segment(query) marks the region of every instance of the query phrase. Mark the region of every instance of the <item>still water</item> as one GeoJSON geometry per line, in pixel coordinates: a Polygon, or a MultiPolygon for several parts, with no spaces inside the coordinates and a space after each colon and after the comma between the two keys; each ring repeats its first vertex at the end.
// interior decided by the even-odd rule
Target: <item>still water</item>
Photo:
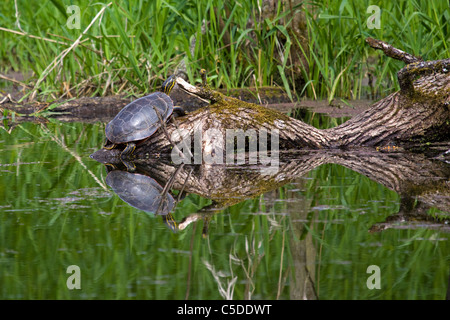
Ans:
{"type": "MultiPolygon", "coordinates": [[[[0,130],[0,299],[314,299],[445,299],[449,285],[450,233],[438,223],[396,224],[391,228],[368,232],[400,211],[402,200],[398,193],[375,181],[340,164],[326,163],[316,166],[285,183],[267,189],[261,194],[237,201],[205,217],[185,224],[183,230],[174,231],[170,224],[160,216],[134,208],[122,200],[105,181],[107,173],[106,167],[88,156],[102,147],[105,123],[64,123],[53,119],[42,123],[22,122],[0,130]],[[73,278],[69,266],[79,268],[78,278],[73,278]],[[76,282],[81,289],[70,288],[76,282]]],[[[176,204],[172,217],[178,224],[212,203],[210,199],[190,192],[176,204]]],[[[310,114],[303,120],[323,128],[336,125],[345,120],[310,114]]],[[[449,215],[438,206],[427,208],[426,215],[449,215]]]]}

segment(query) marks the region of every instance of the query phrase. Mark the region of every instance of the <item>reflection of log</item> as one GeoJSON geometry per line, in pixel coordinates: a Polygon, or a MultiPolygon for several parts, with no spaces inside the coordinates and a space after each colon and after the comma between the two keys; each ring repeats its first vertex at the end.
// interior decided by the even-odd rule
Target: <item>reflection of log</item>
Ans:
{"type": "Polygon", "coordinates": [[[443,162],[435,160],[429,160],[420,154],[414,154],[390,152],[383,153],[370,150],[365,151],[336,153],[329,162],[331,162],[342,165],[366,176],[405,197],[416,198],[422,201],[447,212],[450,207],[450,167],[443,162]]]}
{"type": "Polygon", "coordinates": [[[411,229],[422,228],[448,232],[450,232],[450,216],[443,218],[437,218],[430,215],[424,210],[421,209],[420,203],[418,207],[407,210],[401,206],[400,210],[397,214],[387,217],[384,222],[377,223],[370,228],[370,233],[379,232],[388,229],[411,229]]]}
{"type": "MultiPolygon", "coordinates": [[[[212,128],[221,132],[224,137],[226,129],[260,130],[264,129],[268,131],[279,130],[280,149],[329,148],[363,146],[401,145],[406,146],[414,141],[428,142],[449,139],[450,126],[450,59],[424,62],[374,39],[370,39],[369,44],[377,49],[383,50],[386,54],[409,64],[397,73],[401,90],[379,101],[366,111],[354,117],[338,127],[326,130],[320,130],[278,112],[250,103],[246,103],[234,98],[227,97],[206,87],[194,87],[180,78],[176,79],[179,87],[187,93],[209,100],[212,104],[190,114],[179,121],[178,128],[185,131],[192,136],[196,130],[205,131],[212,128]]],[[[136,149],[136,157],[144,157],[145,154],[170,152],[171,145],[160,131],[136,149]]],[[[211,142],[203,141],[203,149],[215,149],[211,142]]],[[[176,129],[176,124],[168,124],[168,132],[173,133],[176,129]]]]}
{"type": "Polygon", "coordinates": [[[399,212],[382,222],[371,227],[370,232],[376,232],[391,228],[424,228],[450,232],[450,216],[439,218],[428,215],[427,210],[432,206],[450,214],[450,167],[442,161],[428,160],[421,154],[389,153],[381,153],[377,156],[370,152],[364,152],[352,153],[348,152],[337,157],[333,157],[332,162],[342,165],[362,174],[396,192],[400,195],[401,199],[399,212]]]}
{"type": "MultiPolygon", "coordinates": [[[[295,161],[284,164],[275,172],[267,167],[261,167],[253,168],[249,166],[221,166],[217,165],[185,166],[177,177],[173,187],[179,190],[184,186],[184,190],[189,193],[195,193],[203,197],[211,199],[220,206],[227,206],[232,205],[282,186],[293,179],[304,175],[316,167],[326,162],[327,157],[320,153],[311,157],[311,154],[305,155],[295,161]]],[[[137,168],[150,175],[158,180],[165,182],[176,169],[173,165],[159,161],[153,161],[149,162],[140,160],[136,162],[137,168]]]]}
{"type": "MultiPolygon", "coordinates": [[[[203,165],[191,166],[185,165],[175,177],[173,188],[179,190],[183,188],[187,193],[194,193],[206,198],[212,199],[219,206],[228,206],[259,195],[279,187],[297,178],[301,177],[317,166],[328,163],[334,163],[344,166],[360,173],[398,193],[403,201],[400,214],[404,216],[409,214],[418,216],[418,211],[433,206],[447,213],[450,207],[450,167],[444,162],[426,159],[423,155],[403,152],[399,153],[385,153],[366,148],[360,150],[344,151],[338,150],[304,151],[290,154],[288,158],[280,157],[280,166],[275,170],[267,170],[262,166],[253,167],[247,166],[203,165]],[[414,200],[420,201],[423,205],[414,207],[414,200]]],[[[149,175],[164,185],[178,168],[169,161],[141,160],[135,162],[139,172],[149,175]]],[[[102,162],[111,162],[109,150],[99,150],[92,157],[102,162]]],[[[434,221],[442,225],[443,222],[434,221]]],[[[115,153],[120,153],[116,148],[115,153]]]]}
{"type": "MultiPolygon", "coordinates": [[[[436,160],[430,160],[421,154],[401,152],[380,152],[367,148],[347,151],[335,150],[301,151],[280,156],[280,164],[278,168],[259,166],[201,165],[185,165],[177,176],[173,187],[180,190],[188,179],[184,189],[190,193],[195,193],[218,202],[236,203],[245,199],[253,197],[269,190],[275,189],[296,178],[301,177],[313,169],[323,164],[334,163],[341,165],[360,173],[400,194],[420,199],[446,212],[450,206],[450,167],[444,162],[436,160]]],[[[135,163],[139,170],[160,181],[166,182],[178,167],[173,164],[168,160],[162,159],[156,160],[136,159],[135,163]]],[[[120,163],[119,149],[108,150],[102,149],[90,156],[101,163],[120,163]]]]}

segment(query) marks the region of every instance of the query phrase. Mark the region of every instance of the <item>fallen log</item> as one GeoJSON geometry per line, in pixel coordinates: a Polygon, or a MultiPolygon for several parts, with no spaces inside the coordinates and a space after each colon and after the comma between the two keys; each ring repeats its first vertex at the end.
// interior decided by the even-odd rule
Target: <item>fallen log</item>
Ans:
{"type": "MultiPolygon", "coordinates": [[[[369,38],[366,42],[374,48],[381,50],[388,56],[405,62],[406,66],[398,72],[400,90],[373,104],[370,108],[337,127],[331,129],[321,130],[279,112],[256,104],[244,102],[212,90],[207,86],[196,87],[177,77],[178,87],[187,93],[211,102],[210,105],[193,112],[173,123],[167,124],[167,130],[174,144],[179,144],[184,139],[195,141],[194,132],[199,131],[204,132],[211,129],[221,133],[225,138],[227,129],[255,130],[259,137],[261,130],[268,132],[277,131],[279,139],[279,150],[319,149],[364,147],[397,146],[405,148],[422,143],[448,140],[450,136],[450,59],[431,61],[424,61],[391,46],[381,41],[369,38]]],[[[153,155],[170,154],[173,146],[167,138],[167,133],[160,131],[136,148],[135,158],[147,158],[153,155]]],[[[219,152],[225,149],[225,139],[202,139],[202,152],[219,152]]]]}

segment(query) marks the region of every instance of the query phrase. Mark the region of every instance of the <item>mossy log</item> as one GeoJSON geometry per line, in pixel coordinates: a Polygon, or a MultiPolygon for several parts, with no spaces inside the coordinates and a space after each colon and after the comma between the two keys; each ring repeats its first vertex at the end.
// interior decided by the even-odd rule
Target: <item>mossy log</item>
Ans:
{"type": "MultiPolygon", "coordinates": [[[[240,129],[245,130],[253,129],[258,132],[263,129],[267,131],[279,130],[279,150],[351,148],[356,147],[377,147],[390,145],[407,148],[408,146],[450,139],[450,59],[424,62],[420,59],[399,50],[381,41],[369,38],[367,42],[376,49],[382,50],[387,56],[404,61],[407,65],[397,73],[401,89],[396,92],[373,104],[370,108],[337,127],[325,130],[320,130],[272,109],[226,96],[207,87],[195,87],[180,78],[176,79],[178,86],[185,92],[211,102],[209,105],[187,115],[174,123],[167,124],[167,132],[161,131],[137,147],[135,154],[136,158],[146,158],[171,152],[173,146],[166,136],[178,136],[173,131],[182,130],[191,134],[200,129],[204,132],[209,129],[215,129],[224,134],[227,129],[240,129]]],[[[223,148],[217,141],[203,141],[202,150],[210,150],[223,148]]],[[[171,141],[175,144],[181,142],[181,138],[171,141]]]]}

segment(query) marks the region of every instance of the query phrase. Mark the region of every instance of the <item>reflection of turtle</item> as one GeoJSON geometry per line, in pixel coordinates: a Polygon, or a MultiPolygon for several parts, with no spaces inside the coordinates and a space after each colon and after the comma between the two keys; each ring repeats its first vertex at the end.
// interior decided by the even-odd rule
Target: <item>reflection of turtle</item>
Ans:
{"type": "Polygon", "coordinates": [[[170,117],[174,111],[184,116],[184,111],[179,107],[174,108],[172,99],[168,96],[175,84],[176,78],[172,75],[161,85],[161,92],[156,92],[147,96],[138,99],[125,106],[107,126],[105,131],[107,139],[105,146],[106,149],[112,149],[119,144],[127,144],[121,155],[121,159],[133,153],[137,143],[146,139],[155,133],[170,117]]]}
{"type": "Polygon", "coordinates": [[[117,170],[109,172],[106,178],[106,182],[121,199],[137,209],[161,215],[168,215],[174,208],[175,204],[175,200],[168,192],[164,192],[163,187],[150,177],[144,175],[117,170]]]}

